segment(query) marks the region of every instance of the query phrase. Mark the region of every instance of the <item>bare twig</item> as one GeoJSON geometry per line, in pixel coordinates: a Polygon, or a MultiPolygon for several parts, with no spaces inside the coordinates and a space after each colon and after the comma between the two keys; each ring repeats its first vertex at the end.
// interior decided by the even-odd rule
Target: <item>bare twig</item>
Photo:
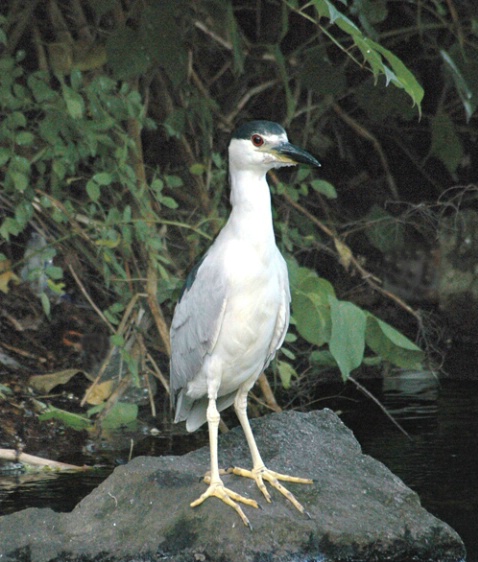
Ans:
{"type": "Polygon", "coordinates": [[[387,410],[383,404],[369,391],[355,379],[351,375],[347,378],[366,396],[376,403],[386,416],[408,439],[412,440],[410,435],[393,417],[387,410]]]}
{"type": "Polygon", "coordinates": [[[32,28],[33,42],[37,51],[38,65],[39,70],[46,71],[48,70],[48,60],[44,45],[42,40],[38,26],[35,23],[32,28]]]}
{"type": "MultiPolygon", "coordinates": [[[[363,267],[350,250],[348,250],[348,265],[353,267],[359,273],[361,277],[371,288],[397,303],[402,308],[415,317],[420,326],[422,323],[419,313],[412,309],[408,304],[393,293],[384,289],[376,282],[377,278],[363,267]]],[[[334,232],[320,221],[299,203],[295,201],[285,193],[283,196],[287,202],[305,216],[323,232],[333,240],[336,246],[347,247],[334,232]]]]}
{"type": "Polygon", "coordinates": [[[164,349],[169,357],[171,355],[171,351],[169,335],[169,330],[157,300],[157,274],[153,264],[149,263],[148,267],[147,282],[146,286],[148,303],[156,324],[158,332],[164,345],[164,349]]]}
{"type": "Polygon", "coordinates": [[[194,23],[195,27],[196,27],[202,31],[217,43],[229,51],[233,51],[233,46],[231,42],[225,39],[213,31],[208,28],[202,21],[196,20],[194,23]]]}
{"type": "Polygon", "coordinates": [[[258,382],[267,405],[270,409],[276,412],[281,412],[282,409],[277,402],[275,398],[274,394],[267,378],[264,372],[258,377],[258,382]]]}
{"type": "Polygon", "coordinates": [[[366,129],[352,117],[348,114],[335,102],[332,106],[337,115],[359,135],[367,140],[371,143],[378,154],[387,179],[390,191],[395,199],[399,199],[399,197],[396,184],[384,152],[378,140],[371,132],[366,129]]]}
{"type": "Polygon", "coordinates": [[[25,464],[44,468],[56,471],[83,471],[91,469],[93,467],[85,466],[80,466],[69,464],[24,453],[11,449],[0,449],[0,459],[15,462],[19,462],[25,464]]]}
{"type": "Polygon", "coordinates": [[[111,410],[131,384],[131,373],[128,372],[120,381],[106,402],[103,408],[99,414],[96,420],[95,426],[97,431],[100,432],[102,422],[111,410]]]}
{"type": "Polygon", "coordinates": [[[89,294],[71,264],[68,264],[68,268],[71,274],[78,286],[80,290],[90,305],[95,311],[98,315],[109,328],[112,333],[114,333],[114,328],[111,324],[107,319],[103,313],[98,307],[89,294]]]}
{"type": "MultiPolygon", "coordinates": [[[[93,383],[87,390],[80,404],[81,407],[87,402],[93,390],[98,384],[110,361],[115,350],[115,346],[111,346],[107,356],[104,360],[93,383]]],[[[127,322],[135,306],[138,299],[145,296],[144,294],[138,293],[131,299],[124,313],[121,321],[115,334],[123,335],[126,329],[127,322]]]]}
{"type": "Polygon", "coordinates": [[[252,98],[277,84],[279,81],[274,79],[260,84],[254,87],[248,89],[244,96],[239,100],[235,106],[234,110],[225,117],[225,121],[228,123],[232,123],[250,100],[252,98]]]}
{"type": "Polygon", "coordinates": [[[169,396],[170,393],[170,389],[169,384],[167,380],[163,374],[161,370],[154,359],[151,355],[152,354],[146,353],[146,357],[148,360],[153,366],[153,370],[151,371],[156,378],[160,381],[169,396]]]}
{"type": "Polygon", "coordinates": [[[8,32],[8,43],[6,51],[8,54],[12,54],[17,50],[20,39],[27,28],[32,22],[32,16],[36,7],[40,0],[32,0],[29,2],[14,2],[11,12],[15,12],[21,4],[24,8],[21,15],[16,14],[14,18],[7,18],[7,21],[15,21],[16,24],[13,30],[8,32]]]}

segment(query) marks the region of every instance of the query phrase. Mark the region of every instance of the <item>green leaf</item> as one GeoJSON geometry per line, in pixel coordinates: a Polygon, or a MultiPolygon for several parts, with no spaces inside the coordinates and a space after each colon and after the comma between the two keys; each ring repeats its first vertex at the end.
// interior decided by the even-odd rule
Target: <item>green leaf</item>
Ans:
{"type": "Polygon", "coordinates": [[[384,359],[401,368],[420,369],[424,356],[424,352],[405,336],[388,324],[367,312],[366,342],[369,347],[378,355],[384,359]]]}
{"type": "Polygon", "coordinates": [[[91,179],[87,182],[86,186],[86,190],[88,194],[88,195],[93,202],[97,202],[99,199],[101,194],[100,187],[93,179],[91,179]]]}
{"type": "Polygon", "coordinates": [[[11,154],[11,150],[5,147],[0,147],[0,166],[2,166],[6,164],[10,158],[11,154]]]}
{"type": "Polygon", "coordinates": [[[283,361],[277,360],[277,367],[278,371],[283,387],[286,389],[290,388],[292,378],[297,377],[297,373],[293,366],[287,362],[283,361]]]}
{"type": "Polygon", "coordinates": [[[337,367],[337,363],[335,359],[329,350],[315,350],[310,353],[309,358],[310,364],[320,368],[326,368],[337,367]]]}
{"type": "Polygon", "coordinates": [[[18,224],[22,226],[22,227],[26,226],[28,222],[31,218],[33,214],[33,207],[29,201],[26,198],[18,204],[15,209],[15,218],[18,224]]]}
{"type": "Polygon", "coordinates": [[[57,266],[50,265],[45,268],[45,272],[48,277],[54,280],[58,280],[63,278],[63,270],[62,268],[57,266]]]}
{"type": "Polygon", "coordinates": [[[181,177],[174,175],[166,175],[165,178],[166,183],[169,187],[173,189],[175,188],[182,187],[183,185],[183,181],[181,177]]]}
{"type": "Polygon", "coordinates": [[[14,111],[9,115],[7,116],[6,120],[8,120],[8,124],[11,129],[19,128],[23,128],[27,126],[27,120],[24,114],[18,111],[14,111]]]}
{"type": "Polygon", "coordinates": [[[464,108],[467,121],[471,118],[478,106],[478,65],[474,49],[457,43],[453,45],[449,52],[443,49],[440,50],[440,54],[445,64],[446,69],[451,76],[464,108]]]}
{"type": "Polygon", "coordinates": [[[287,118],[288,120],[292,119],[296,106],[296,101],[295,97],[292,93],[290,86],[290,79],[289,70],[284,56],[279,45],[275,43],[269,47],[278,69],[284,89],[287,112],[287,118]]]}
{"type": "MultiPolygon", "coordinates": [[[[361,30],[348,18],[333,6],[331,0],[313,0],[319,18],[326,17],[334,24],[351,38],[365,60],[369,65],[375,77],[381,74],[384,75],[387,83],[391,82],[397,87],[404,89],[418,107],[419,115],[421,111],[421,104],[424,94],[424,90],[412,74],[399,58],[386,48],[364,36],[361,30]],[[390,65],[385,64],[384,59],[390,65]]],[[[353,56],[349,49],[345,50],[340,41],[332,36],[328,27],[327,34],[336,44],[340,48],[350,56],[353,56]]]]}
{"type": "MultiPolygon", "coordinates": [[[[118,334],[114,334],[110,337],[111,345],[119,347],[123,347],[125,343],[125,341],[122,335],[118,334]]],[[[115,311],[116,312],[120,312],[124,311],[122,306],[119,310],[115,311]]],[[[110,307],[110,311],[114,311],[112,309],[115,307],[110,307]]]]}
{"type": "Polygon", "coordinates": [[[40,295],[40,299],[42,306],[42,308],[45,314],[49,319],[50,316],[51,308],[51,304],[49,299],[47,295],[43,292],[40,295]]]}
{"type": "Polygon", "coordinates": [[[80,90],[83,84],[82,83],[82,75],[81,71],[77,69],[73,69],[70,74],[70,81],[72,88],[76,91],[80,90]]]}
{"type": "Polygon", "coordinates": [[[55,419],[72,428],[72,429],[80,431],[91,427],[92,423],[90,420],[83,416],[66,411],[55,407],[50,405],[45,412],[41,413],[38,417],[40,421],[46,421],[51,419],[55,419]]]}
{"type": "MultiPolygon", "coordinates": [[[[297,358],[296,354],[291,351],[291,350],[284,346],[281,349],[281,353],[287,358],[293,361],[297,358]]],[[[285,340],[286,341],[290,340],[291,335],[294,339],[298,339],[297,338],[294,334],[287,334],[285,340]]]]}
{"type": "Polygon", "coordinates": [[[330,199],[333,199],[337,198],[337,193],[334,186],[330,183],[324,180],[315,179],[317,180],[311,180],[310,184],[313,189],[318,192],[330,199]]]}
{"type": "Polygon", "coordinates": [[[168,136],[172,137],[181,138],[184,134],[185,129],[186,127],[187,113],[185,109],[179,108],[181,109],[176,109],[169,114],[163,122],[162,124],[165,129],[168,136]]]}
{"type": "Polygon", "coordinates": [[[463,157],[464,153],[463,148],[457,133],[453,122],[449,115],[442,112],[432,117],[431,124],[432,143],[430,153],[434,156],[441,160],[451,174],[455,172],[463,157]]]}
{"type": "Polygon", "coordinates": [[[67,110],[69,114],[73,119],[77,120],[82,118],[85,110],[85,107],[83,97],[77,92],[65,84],[63,84],[62,87],[63,96],[66,104],[67,110]]]}
{"type": "Polygon", "coordinates": [[[32,144],[35,138],[33,134],[29,132],[25,131],[20,131],[16,136],[15,140],[17,145],[24,146],[28,146],[32,144]]]}
{"type": "Polygon", "coordinates": [[[297,268],[291,275],[292,309],[297,329],[300,335],[309,342],[319,346],[329,341],[331,329],[330,308],[328,297],[334,295],[334,291],[329,282],[318,277],[313,271],[306,268],[297,268]]]}
{"type": "Polygon", "coordinates": [[[196,164],[191,165],[189,169],[189,172],[193,175],[198,175],[198,176],[203,174],[206,172],[206,168],[204,164],[198,163],[194,163],[196,164]]]}
{"type": "Polygon", "coordinates": [[[226,11],[226,23],[225,27],[228,31],[230,40],[233,48],[233,53],[234,71],[238,74],[242,73],[244,69],[245,51],[240,30],[234,12],[234,7],[232,2],[226,2],[224,6],[226,11]]]}
{"type": "Polygon", "coordinates": [[[95,174],[92,179],[94,181],[101,186],[105,186],[110,185],[113,181],[112,175],[110,173],[106,172],[101,172],[96,174],[95,174]]]}
{"type": "Polygon", "coordinates": [[[58,94],[49,86],[48,81],[48,72],[35,72],[27,76],[27,83],[32,92],[35,99],[38,103],[41,103],[52,99],[57,98],[58,94]]]}
{"type": "MultiPolygon", "coordinates": [[[[133,423],[137,420],[138,412],[138,405],[130,403],[117,402],[109,411],[102,421],[102,426],[106,428],[113,429],[133,423]]],[[[89,416],[103,409],[104,405],[100,405],[87,411],[89,416]]]]}
{"type": "Polygon", "coordinates": [[[61,282],[59,283],[55,283],[52,279],[48,279],[47,282],[47,286],[50,291],[56,295],[60,296],[64,295],[65,291],[65,283],[61,282]]]}
{"type": "Polygon", "coordinates": [[[53,172],[57,175],[60,180],[64,178],[65,178],[66,173],[66,169],[65,164],[62,160],[56,159],[58,160],[53,160],[52,165],[53,172]]]}
{"type": "Polygon", "coordinates": [[[161,204],[162,204],[170,209],[174,209],[178,208],[178,204],[172,197],[166,196],[161,196],[160,200],[161,204]]]}
{"type": "Polygon", "coordinates": [[[369,211],[365,218],[367,226],[366,233],[367,237],[373,246],[385,254],[402,249],[404,245],[404,228],[403,223],[388,213],[379,206],[374,204],[369,211]]]}
{"type": "Polygon", "coordinates": [[[22,192],[28,187],[29,181],[29,177],[24,174],[18,171],[13,170],[9,172],[9,176],[13,182],[14,186],[17,191],[22,192]]]}
{"type": "Polygon", "coordinates": [[[394,85],[403,88],[409,95],[418,107],[419,113],[421,116],[421,105],[424,95],[424,89],[418,82],[412,73],[397,56],[387,49],[377,43],[373,42],[374,48],[383,55],[391,66],[396,78],[394,85]]]}
{"type": "Polygon", "coordinates": [[[8,241],[11,235],[17,236],[21,231],[22,233],[23,228],[16,220],[11,217],[5,218],[0,227],[0,237],[8,241]]]}
{"type": "Polygon", "coordinates": [[[353,369],[357,368],[362,362],[364,356],[365,342],[365,332],[367,316],[365,312],[352,303],[344,301],[340,301],[334,297],[329,297],[331,312],[331,320],[332,324],[329,348],[337,363],[341,372],[343,380],[347,379],[353,369]]]}

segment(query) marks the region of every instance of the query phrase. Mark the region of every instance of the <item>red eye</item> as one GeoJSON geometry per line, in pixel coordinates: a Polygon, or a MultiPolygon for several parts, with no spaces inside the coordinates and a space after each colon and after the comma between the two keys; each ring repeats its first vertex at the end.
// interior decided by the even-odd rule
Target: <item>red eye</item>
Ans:
{"type": "Polygon", "coordinates": [[[259,147],[263,145],[264,143],[264,139],[258,134],[254,134],[251,138],[251,140],[254,146],[259,147]]]}

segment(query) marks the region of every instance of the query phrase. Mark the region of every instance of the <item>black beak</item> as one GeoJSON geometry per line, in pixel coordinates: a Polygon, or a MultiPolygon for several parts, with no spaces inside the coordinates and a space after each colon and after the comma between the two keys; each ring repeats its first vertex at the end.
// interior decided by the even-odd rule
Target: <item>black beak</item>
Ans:
{"type": "Polygon", "coordinates": [[[278,159],[285,163],[295,164],[299,163],[317,167],[321,166],[320,162],[308,152],[288,142],[284,142],[274,147],[271,151],[280,158],[278,159]]]}

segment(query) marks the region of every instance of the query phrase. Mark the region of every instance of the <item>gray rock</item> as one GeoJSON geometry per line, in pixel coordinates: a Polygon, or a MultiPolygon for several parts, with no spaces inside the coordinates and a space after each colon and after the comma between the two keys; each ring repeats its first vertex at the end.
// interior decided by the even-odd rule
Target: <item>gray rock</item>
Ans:
{"type": "MultiPolygon", "coordinates": [[[[289,488],[309,512],[311,520],[302,515],[275,490],[271,490],[272,504],[266,502],[252,481],[232,475],[225,477],[227,487],[261,502],[263,509],[244,508],[253,526],[252,531],[245,527],[233,510],[213,497],[194,510],[188,505],[206,489],[201,477],[209,465],[208,449],[204,448],[181,457],[137,458],[125,466],[120,467],[69,514],[59,514],[47,509],[30,509],[0,518],[0,562],[93,561],[215,561],[219,562],[350,561],[459,561],[465,557],[464,545],[455,531],[422,508],[418,496],[382,464],[363,454],[353,435],[335,414],[328,410],[306,414],[290,412],[272,415],[253,421],[253,429],[265,462],[271,469],[314,479],[313,485],[289,484],[289,488]]],[[[220,438],[220,462],[222,466],[250,466],[249,454],[241,431],[236,429],[220,438]]]]}

